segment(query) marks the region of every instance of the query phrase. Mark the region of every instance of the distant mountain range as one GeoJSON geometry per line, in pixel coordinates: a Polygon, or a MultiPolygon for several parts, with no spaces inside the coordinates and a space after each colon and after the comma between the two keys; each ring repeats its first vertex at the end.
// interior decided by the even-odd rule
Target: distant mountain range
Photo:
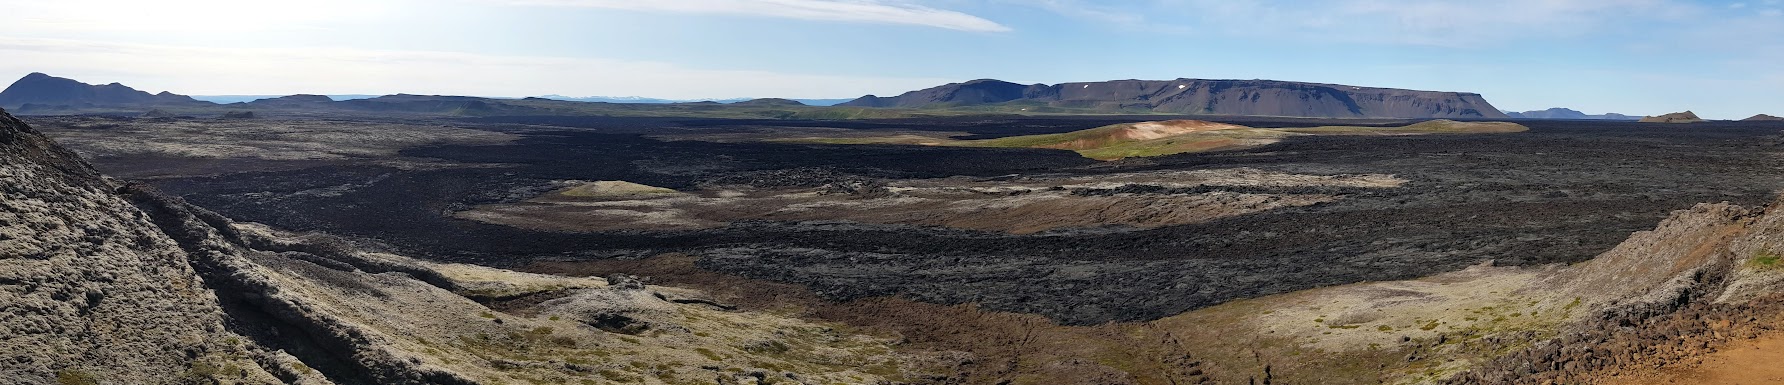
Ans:
{"type": "MultiPolygon", "coordinates": [[[[659,104],[710,102],[728,104],[756,100],[755,98],[707,99],[665,99],[630,96],[619,97],[603,96],[573,97],[558,95],[544,95],[536,98],[564,101],[614,103],[659,104]]],[[[799,102],[804,105],[813,106],[831,106],[850,101],[852,99],[786,99],[799,102]]]]}
{"type": "MultiPolygon", "coordinates": [[[[161,107],[226,105],[294,107],[322,103],[377,99],[408,105],[416,100],[416,95],[390,95],[384,96],[356,94],[324,95],[223,95],[189,96],[165,92],[151,94],[117,83],[95,85],[40,73],[32,73],[20,79],[0,93],[0,107],[26,112],[41,110],[75,110],[108,107],[157,108],[161,107]]],[[[635,97],[596,97],[578,98],[550,95],[538,99],[579,102],[594,102],[628,104],[717,103],[731,104],[759,100],[746,98],[705,100],[676,100],[635,97]]],[[[788,101],[801,105],[828,106],[847,101],[847,99],[797,99],[788,101]]],[[[475,99],[492,101],[521,99],[513,98],[444,97],[457,101],[475,99]]],[[[788,99],[768,99],[778,101],[788,99]]],[[[787,104],[777,102],[769,104],[787,104]]]]}
{"type": "MultiPolygon", "coordinates": [[[[116,83],[95,85],[33,72],[0,92],[0,108],[24,114],[119,113],[159,117],[221,114],[257,109],[298,113],[321,111],[353,111],[490,116],[505,115],[700,116],[767,118],[846,119],[989,113],[1155,113],[1198,115],[1236,115],[1328,118],[1461,119],[1579,119],[1636,120],[1641,118],[1618,114],[1589,115],[1566,108],[1502,113],[1477,93],[1423,91],[1264,80],[1214,80],[1180,79],[1168,81],[1119,80],[1102,82],[1024,85],[996,80],[976,80],[903,93],[894,97],[867,96],[844,102],[840,99],[776,99],[673,100],[638,97],[569,97],[554,95],[514,99],[459,96],[398,95],[228,95],[193,97],[165,92],[153,94],[116,83]]],[[[1688,121],[1697,119],[1669,115],[1648,120],[1688,121]]],[[[1746,120],[1763,121],[1780,119],[1762,114],[1746,120]]]]}
{"type": "Polygon", "coordinates": [[[1610,113],[1599,115],[1589,115],[1579,111],[1566,108],[1549,108],[1551,109],[1520,112],[1504,112],[1509,117],[1515,119],[1545,119],[1568,120],[1616,120],[1620,121],[1627,120],[1632,121],[1641,119],[1641,116],[1632,116],[1615,113],[1610,113]]]}
{"type": "Polygon", "coordinates": [[[908,92],[895,97],[866,96],[840,105],[857,107],[938,108],[970,107],[1008,112],[1069,112],[1073,110],[1108,112],[1139,112],[1202,115],[1238,115],[1337,118],[1448,118],[1503,119],[1507,116],[1476,93],[1423,91],[1267,80],[1220,80],[1180,79],[1163,81],[1123,80],[1098,82],[1026,85],[991,79],[983,79],[908,92]]]}
{"type": "MultiPolygon", "coordinates": [[[[192,99],[220,104],[243,103],[266,99],[273,99],[290,95],[192,95],[192,99]]],[[[324,95],[334,101],[353,100],[374,98],[381,95],[353,94],[334,94],[332,95],[324,95]]]]}

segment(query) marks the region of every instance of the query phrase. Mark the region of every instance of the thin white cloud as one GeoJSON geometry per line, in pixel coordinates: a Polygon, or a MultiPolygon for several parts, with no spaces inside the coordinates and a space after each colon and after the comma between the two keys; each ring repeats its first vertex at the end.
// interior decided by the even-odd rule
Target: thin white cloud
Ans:
{"type": "Polygon", "coordinates": [[[1102,4],[1094,4],[1081,0],[1000,0],[1001,2],[1031,6],[1069,17],[1100,23],[1118,28],[1148,32],[1187,33],[1193,29],[1186,25],[1167,22],[1159,22],[1151,20],[1144,14],[1125,6],[1102,4]]]}
{"type": "Polygon", "coordinates": [[[1586,35],[1620,23],[1678,20],[1693,17],[1704,12],[1696,6],[1670,0],[1504,0],[1487,2],[1470,0],[1338,0],[1313,3],[1258,1],[1179,0],[1185,4],[1206,6],[1218,10],[1218,18],[1253,30],[1288,29],[1311,35],[1320,35],[1359,42],[1395,43],[1446,46],[1477,46],[1505,43],[1525,39],[1550,39],[1586,35]]]}
{"type": "Polygon", "coordinates": [[[961,12],[932,8],[914,4],[872,0],[493,0],[501,3],[520,5],[585,7],[642,11],[746,15],[807,20],[912,25],[978,32],[1008,32],[1010,28],[996,22],[961,12]]]}
{"type": "Polygon", "coordinates": [[[89,82],[118,82],[152,92],[167,90],[175,93],[201,95],[319,93],[336,94],[373,94],[398,93],[493,96],[572,95],[632,95],[680,99],[747,97],[830,98],[893,93],[945,83],[948,79],[818,75],[761,71],[690,68],[666,63],[589,58],[485,55],[472,53],[314,48],[249,49],[133,44],[71,40],[0,38],[0,77],[42,72],[89,82]]]}

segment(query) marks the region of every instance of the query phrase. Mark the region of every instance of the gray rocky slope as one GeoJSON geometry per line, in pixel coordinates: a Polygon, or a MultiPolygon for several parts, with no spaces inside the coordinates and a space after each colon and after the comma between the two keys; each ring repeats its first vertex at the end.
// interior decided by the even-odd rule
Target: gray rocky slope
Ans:
{"type": "MultiPolygon", "coordinates": [[[[102,375],[124,382],[154,383],[181,376],[198,361],[235,354],[224,340],[234,336],[225,329],[223,311],[177,242],[160,231],[151,218],[136,208],[73,153],[59,148],[11,116],[0,116],[0,237],[0,339],[7,349],[0,350],[0,380],[13,383],[30,383],[59,377],[74,380],[102,375]]],[[[259,372],[257,378],[268,379],[267,373],[259,372]]],[[[219,363],[241,365],[240,360],[219,363]]]]}
{"type": "Polygon", "coordinates": [[[732,311],[694,291],[596,279],[535,275],[464,265],[434,264],[388,254],[364,252],[339,239],[317,234],[288,234],[254,224],[239,224],[143,185],[109,180],[17,119],[0,111],[0,384],[433,384],[646,382],[651,383],[878,383],[914,370],[886,341],[784,317],[732,311]],[[497,311],[483,305],[517,299],[520,304],[497,311]]]}

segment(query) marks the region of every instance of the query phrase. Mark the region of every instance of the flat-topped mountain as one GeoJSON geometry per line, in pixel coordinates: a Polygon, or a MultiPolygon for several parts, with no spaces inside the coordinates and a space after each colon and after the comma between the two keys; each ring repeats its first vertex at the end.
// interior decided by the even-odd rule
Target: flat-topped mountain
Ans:
{"type": "Polygon", "coordinates": [[[1583,120],[1639,120],[1641,117],[1627,115],[1616,113],[1609,113],[1598,115],[1591,115],[1575,110],[1567,108],[1550,108],[1545,110],[1541,110],[1518,112],[1505,112],[1509,117],[1515,119],[1560,119],[1583,120]]]}
{"type": "Polygon", "coordinates": [[[762,98],[760,99],[754,99],[740,102],[732,103],[732,105],[743,106],[757,106],[774,107],[797,106],[806,106],[806,104],[795,100],[779,98],[762,98]]]}
{"type": "Polygon", "coordinates": [[[204,103],[187,96],[164,92],[152,94],[117,83],[98,85],[87,84],[71,79],[56,77],[40,73],[32,73],[20,79],[0,93],[0,107],[18,108],[28,104],[51,106],[89,107],[94,106],[123,106],[204,103]]]}
{"type": "Polygon", "coordinates": [[[1423,91],[1267,80],[1220,80],[1180,79],[1164,81],[1126,80],[1099,82],[1025,85],[998,80],[983,79],[908,92],[895,97],[866,96],[840,105],[858,107],[939,108],[979,106],[1005,106],[1011,112],[1048,109],[1068,109],[1102,111],[1125,111],[1209,115],[1240,115],[1341,118],[1507,118],[1477,93],[1423,91]]]}
{"type": "Polygon", "coordinates": [[[304,94],[291,95],[278,97],[255,100],[247,103],[251,105],[301,105],[323,103],[333,103],[335,100],[327,96],[322,95],[304,94]]]}
{"type": "Polygon", "coordinates": [[[1683,112],[1666,114],[1657,116],[1644,117],[1639,121],[1645,123],[1690,123],[1703,122],[1704,120],[1699,117],[1692,111],[1685,111],[1683,112]]]}

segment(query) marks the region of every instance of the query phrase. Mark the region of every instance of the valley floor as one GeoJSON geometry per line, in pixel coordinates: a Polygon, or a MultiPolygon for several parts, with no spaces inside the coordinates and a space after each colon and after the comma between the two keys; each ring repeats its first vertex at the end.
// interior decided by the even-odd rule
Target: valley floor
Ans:
{"type": "MultiPolygon", "coordinates": [[[[1722,123],[1680,128],[1609,122],[1529,122],[1529,132],[1406,136],[1297,136],[1245,149],[1099,162],[1065,150],[711,140],[810,129],[865,133],[948,132],[963,140],[1068,132],[1123,122],[1117,118],[1000,119],[958,118],[834,122],[689,119],[545,118],[436,119],[399,122],[229,121],[44,117],[32,122],[109,173],[141,180],[233,219],[347,237],[356,247],[429,259],[573,276],[637,275],[652,284],[702,289],[721,305],[856,330],[952,373],[913,382],[1171,384],[1194,383],[1523,383],[1522,379],[1583,380],[1577,373],[1645,381],[1711,377],[1718,366],[1706,364],[1697,372],[1635,373],[1641,354],[1675,363],[1748,333],[1761,333],[1780,312],[1741,304],[1776,287],[1774,234],[1784,234],[1771,200],[1784,184],[1784,139],[1773,125],[1722,123]]],[[[550,290],[491,297],[482,305],[545,325],[527,310],[560,298],[550,290]]],[[[845,356],[885,363],[899,360],[867,338],[845,356]]],[[[1334,122],[1241,120],[1249,126],[1318,127],[1334,122]]],[[[821,356],[782,363],[806,373],[833,365],[821,356]]],[[[864,378],[915,374],[886,369],[852,374],[864,378]]],[[[763,347],[729,346],[724,354],[763,347]]]]}

